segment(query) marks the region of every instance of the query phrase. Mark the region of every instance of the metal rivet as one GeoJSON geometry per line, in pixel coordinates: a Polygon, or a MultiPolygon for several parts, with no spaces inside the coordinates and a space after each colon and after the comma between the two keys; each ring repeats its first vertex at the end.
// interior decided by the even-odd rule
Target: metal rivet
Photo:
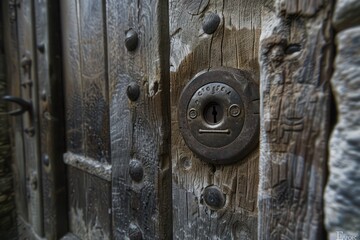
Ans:
{"type": "Polygon", "coordinates": [[[129,239],[132,240],[142,240],[143,238],[142,233],[138,226],[136,224],[132,223],[130,223],[129,228],[129,239]]]}
{"type": "Polygon", "coordinates": [[[42,53],[46,52],[45,51],[45,44],[44,43],[40,43],[37,45],[37,49],[42,53]]]}
{"type": "Polygon", "coordinates": [[[217,14],[213,13],[209,13],[205,18],[202,27],[204,32],[208,34],[211,34],[215,32],[218,27],[218,26],[220,22],[220,18],[217,14]]]}
{"type": "Polygon", "coordinates": [[[140,88],[138,84],[134,82],[133,82],[129,84],[127,88],[127,94],[128,98],[132,101],[136,101],[139,98],[140,94],[140,88]]]}
{"type": "Polygon", "coordinates": [[[44,154],[43,157],[43,163],[45,166],[49,166],[49,156],[46,154],[44,154]]]}
{"type": "Polygon", "coordinates": [[[240,105],[234,104],[229,107],[229,112],[230,116],[235,117],[239,116],[241,112],[241,110],[239,106],[240,105]]]}
{"type": "Polygon", "coordinates": [[[206,204],[211,208],[217,210],[222,208],[225,204],[225,197],[224,195],[218,187],[214,186],[208,186],[204,191],[204,193],[203,197],[206,204]]]}
{"type": "Polygon", "coordinates": [[[129,174],[133,181],[134,180],[136,182],[140,182],[143,178],[143,173],[144,175],[142,164],[139,160],[134,159],[130,161],[129,166],[129,174]]]}
{"type": "Polygon", "coordinates": [[[189,110],[189,116],[191,119],[195,119],[198,115],[198,114],[196,110],[196,109],[193,108],[189,110]]]}
{"type": "Polygon", "coordinates": [[[128,51],[133,51],[137,48],[138,44],[138,36],[137,32],[132,29],[131,29],[126,32],[125,43],[125,45],[128,51]]]}
{"type": "Polygon", "coordinates": [[[47,99],[47,95],[45,90],[44,89],[41,93],[41,97],[42,101],[46,101],[47,99]]]}

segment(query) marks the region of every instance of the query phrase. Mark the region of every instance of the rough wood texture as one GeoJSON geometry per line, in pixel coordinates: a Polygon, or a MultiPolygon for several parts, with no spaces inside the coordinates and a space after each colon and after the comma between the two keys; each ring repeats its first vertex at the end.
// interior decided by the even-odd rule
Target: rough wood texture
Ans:
{"type": "Polygon", "coordinates": [[[261,89],[260,183],[258,196],[259,200],[259,239],[323,239],[323,187],[325,183],[329,113],[329,78],[332,72],[331,65],[332,36],[330,30],[330,15],[332,7],[332,2],[326,1],[280,1],[275,1],[276,10],[272,8],[266,8],[262,16],[262,31],[260,47],[261,89]]]}
{"type": "Polygon", "coordinates": [[[358,25],[360,25],[360,1],[356,0],[337,0],[336,2],[333,19],[333,24],[336,30],[339,31],[358,25]]]}
{"type": "Polygon", "coordinates": [[[58,29],[60,28],[59,5],[59,1],[52,1],[47,3],[43,1],[35,1],[36,43],[37,48],[36,55],[37,59],[38,95],[40,98],[39,112],[40,128],[41,133],[40,137],[41,145],[42,173],[43,196],[44,218],[44,236],[48,239],[57,239],[67,233],[68,224],[67,221],[67,204],[63,204],[67,202],[66,180],[66,171],[64,162],[62,160],[62,155],[65,150],[63,92],[63,85],[61,79],[61,61],[60,57],[61,53],[60,48],[60,33],[58,29]]]}
{"type": "MultiPolygon", "coordinates": [[[[115,239],[171,239],[172,234],[171,213],[171,167],[169,153],[169,90],[168,61],[169,55],[168,44],[168,5],[166,0],[152,0],[126,1],[108,0],[107,5],[108,56],[110,89],[110,119],[111,133],[112,183],[113,234],[115,239]],[[138,35],[139,39],[137,48],[130,53],[125,46],[125,35],[132,28],[138,35]],[[132,103],[127,96],[127,88],[130,83],[137,83],[140,88],[140,97],[132,103]],[[129,175],[130,170],[143,172],[143,178],[138,182],[132,181],[129,175]],[[133,158],[140,162],[137,169],[130,169],[129,163],[133,158]]],[[[127,42],[128,48],[133,49],[135,42],[127,42]]]]}
{"type": "Polygon", "coordinates": [[[249,71],[253,79],[259,82],[258,48],[261,29],[261,22],[262,6],[266,1],[257,0],[253,1],[202,1],[172,0],[170,4],[170,25],[171,47],[170,58],[171,84],[172,154],[174,222],[174,239],[257,239],[257,206],[256,208],[258,177],[258,148],[236,164],[225,166],[214,166],[203,162],[192,153],[185,144],[179,132],[178,117],[178,100],[181,92],[186,83],[198,72],[221,66],[237,68],[249,71]],[[203,189],[210,185],[217,185],[226,196],[226,202],[225,207],[217,211],[210,210],[202,200],[203,189]],[[203,23],[207,32],[209,27],[205,19],[215,19],[213,14],[217,14],[221,22],[213,34],[204,34],[203,23]]]}
{"type": "MultiPolygon", "coordinates": [[[[109,125],[108,89],[106,69],[105,20],[105,14],[104,1],[67,0],[61,2],[63,41],[63,56],[65,87],[65,106],[67,127],[66,136],[68,154],[75,153],[85,158],[89,157],[106,165],[110,162],[109,125]]],[[[111,222],[110,183],[72,167],[68,167],[69,193],[69,219],[71,232],[83,239],[111,239],[111,222]]]]}
{"type": "MultiPolygon", "coordinates": [[[[0,236],[5,239],[16,239],[17,235],[16,227],[17,227],[14,196],[13,181],[13,175],[11,171],[11,154],[10,133],[9,129],[10,125],[10,121],[8,113],[8,107],[6,102],[0,100],[0,236]]],[[[6,80],[6,66],[5,48],[4,40],[6,39],[5,35],[4,26],[10,20],[5,18],[9,16],[3,11],[8,10],[0,2],[0,12],[4,18],[0,18],[0,99],[8,93],[6,80]]]]}
{"type": "MultiPolygon", "coordinates": [[[[327,185],[325,196],[325,221],[329,235],[339,239],[354,239],[359,238],[360,222],[360,174],[359,170],[360,160],[360,106],[359,102],[360,96],[359,88],[360,84],[360,25],[338,32],[336,39],[337,47],[337,54],[335,64],[335,71],[331,81],[334,94],[336,99],[338,114],[337,123],[331,136],[330,143],[329,179],[327,185]]],[[[342,6],[349,11],[348,15],[351,19],[356,9],[352,8],[352,1],[348,1],[349,6],[342,6]]],[[[336,9],[336,16],[338,10],[344,9],[336,9]]]]}
{"type": "Polygon", "coordinates": [[[21,68],[19,69],[21,82],[21,86],[16,86],[21,88],[21,95],[19,97],[32,102],[33,110],[31,115],[29,111],[22,115],[23,121],[23,137],[24,141],[26,177],[27,199],[29,214],[29,223],[33,228],[34,232],[39,236],[43,236],[43,211],[41,171],[40,144],[39,139],[40,141],[38,102],[38,83],[35,41],[35,16],[33,1],[22,1],[17,9],[17,27],[19,39],[18,45],[19,53],[19,61],[21,68]],[[24,59],[28,58],[31,62],[25,63],[24,59]]]}
{"type": "MultiPolygon", "coordinates": [[[[20,96],[20,81],[18,51],[18,40],[15,0],[10,1],[2,1],[1,3],[3,7],[4,31],[7,34],[4,34],[6,62],[6,68],[8,84],[8,93],[15,96],[20,96]]],[[[27,192],[26,187],[26,171],[24,157],[23,137],[22,118],[20,117],[10,119],[12,135],[11,133],[12,155],[12,168],[14,176],[14,189],[17,215],[26,220],[28,219],[27,192]]],[[[8,109],[13,110],[13,106],[8,109]]]]}

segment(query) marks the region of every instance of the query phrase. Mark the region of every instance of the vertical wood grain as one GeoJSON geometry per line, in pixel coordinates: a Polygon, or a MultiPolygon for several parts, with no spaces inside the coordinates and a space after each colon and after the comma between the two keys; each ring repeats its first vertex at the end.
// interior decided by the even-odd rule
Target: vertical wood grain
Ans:
{"type": "Polygon", "coordinates": [[[36,48],[38,84],[38,96],[40,96],[39,107],[40,134],[42,166],[43,200],[44,212],[44,234],[47,239],[55,239],[60,237],[67,233],[68,223],[67,210],[66,171],[62,156],[65,150],[63,93],[63,86],[61,76],[61,51],[60,32],[57,30],[60,28],[59,1],[46,2],[42,1],[35,1],[36,43],[36,48]]]}
{"type": "MultiPolygon", "coordinates": [[[[4,32],[6,33],[4,36],[5,47],[4,49],[6,57],[6,71],[9,89],[9,94],[16,96],[21,96],[20,81],[20,73],[18,41],[18,36],[16,24],[16,8],[13,4],[13,1],[2,1],[2,5],[4,10],[3,20],[4,18],[4,32]]],[[[14,187],[17,215],[26,220],[28,220],[27,191],[26,188],[26,171],[24,155],[23,136],[22,120],[21,116],[16,118],[11,118],[12,138],[11,140],[12,144],[12,168],[14,176],[14,187]],[[16,146],[16,149],[13,147],[16,146]]]]}
{"type": "Polygon", "coordinates": [[[26,179],[27,183],[26,183],[28,198],[27,198],[29,214],[29,222],[38,236],[43,236],[43,211],[41,171],[40,152],[40,147],[39,145],[40,137],[38,113],[38,84],[35,36],[35,30],[34,1],[23,1],[17,9],[17,27],[19,39],[19,46],[18,44],[20,65],[23,58],[27,55],[31,60],[31,64],[24,68],[19,69],[21,81],[21,97],[25,100],[32,102],[33,109],[32,116],[28,111],[22,115],[23,120],[24,134],[23,132],[25,155],[26,179]],[[25,132],[27,131],[31,134],[25,132]]]}
{"type": "MultiPolygon", "coordinates": [[[[65,83],[65,88],[67,132],[67,151],[83,156],[102,163],[109,163],[110,159],[108,89],[107,76],[105,35],[106,37],[104,1],[67,0],[61,2],[63,20],[62,24],[63,30],[63,44],[65,83]]],[[[110,183],[81,170],[69,166],[68,169],[70,206],[69,207],[71,231],[82,239],[111,239],[111,220],[110,183]]]]}
{"type": "Polygon", "coordinates": [[[275,1],[274,7],[267,8],[262,17],[263,29],[260,45],[261,81],[261,124],[260,163],[259,206],[259,239],[323,239],[323,188],[325,183],[329,113],[329,78],[332,72],[331,65],[332,37],[330,29],[330,17],[332,6],[332,1],[313,1],[304,6],[302,1],[291,1],[295,4],[286,4],[282,1],[275,1]]]}
{"type": "Polygon", "coordinates": [[[201,71],[207,70],[221,66],[235,68],[248,71],[255,82],[259,83],[258,47],[261,30],[261,21],[262,7],[266,1],[216,1],[212,0],[202,1],[172,0],[170,4],[170,25],[171,47],[170,57],[171,87],[171,113],[173,189],[174,221],[174,239],[257,239],[257,210],[258,158],[259,154],[257,148],[244,159],[239,159],[237,164],[213,166],[202,161],[191,152],[180,135],[178,121],[178,108],[187,106],[178,106],[178,100],[181,92],[188,81],[201,71]],[[215,211],[208,208],[202,199],[203,191],[209,185],[217,185],[226,197],[226,204],[222,209],[215,211]],[[219,25],[213,34],[205,34],[202,26],[206,17],[211,14],[217,14],[221,20],[219,25]]]}
{"type": "Polygon", "coordinates": [[[113,168],[112,177],[112,191],[113,233],[115,239],[171,239],[172,234],[171,223],[171,167],[169,155],[169,107],[168,44],[168,2],[163,0],[147,1],[127,1],[108,0],[107,5],[108,56],[110,88],[110,104],[111,152],[113,168]],[[136,159],[141,163],[144,175],[141,181],[137,183],[129,177],[129,163],[131,159],[136,159]],[[129,52],[125,47],[125,38],[126,32],[132,28],[139,35],[139,44],[134,52],[129,52]],[[140,98],[132,103],[127,97],[126,91],[129,83],[137,83],[140,88],[140,98]]]}

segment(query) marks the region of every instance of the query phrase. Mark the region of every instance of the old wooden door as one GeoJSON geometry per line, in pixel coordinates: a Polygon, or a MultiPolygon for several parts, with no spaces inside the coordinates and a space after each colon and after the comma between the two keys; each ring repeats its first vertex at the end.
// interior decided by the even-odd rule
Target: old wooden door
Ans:
{"type": "Polygon", "coordinates": [[[40,1],[2,1],[3,16],[5,27],[5,33],[7,76],[11,88],[4,100],[14,103],[12,115],[12,124],[14,136],[14,166],[16,202],[19,235],[20,239],[32,239],[42,237],[53,239],[63,236],[67,231],[66,183],[65,166],[62,160],[62,155],[64,151],[64,141],[61,70],[60,52],[61,46],[58,40],[60,36],[59,7],[56,2],[48,2],[40,1]]]}
{"type": "Polygon", "coordinates": [[[14,5],[19,21],[19,58],[29,56],[32,65],[25,65],[21,78],[27,83],[33,79],[33,86],[26,85],[22,92],[34,91],[35,131],[35,138],[24,147],[35,151],[30,157],[30,180],[34,201],[30,201],[38,210],[29,222],[37,234],[51,239],[61,237],[87,239],[258,239],[317,239],[322,235],[322,190],[324,182],[324,163],[328,105],[318,106],[328,102],[328,73],[322,69],[330,62],[328,24],[326,17],[332,5],[316,3],[287,5],[279,1],[255,0],[250,1],[182,0],[124,0],[61,0],[58,5],[40,1],[21,1],[20,5],[14,5]],[[206,81],[192,91],[207,91],[205,85],[210,81],[219,92],[229,80],[227,95],[235,89],[242,102],[225,107],[217,102],[224,98],[212,98],[200,109],[181,101],[190,82],[206,81]],[[208,113],[214,117],[214,123],[205,123],[208,129],[195,129],[195,133],[204,134],[200,144],[187,141],[182,123],[198,118],[207,121],[208,113]],[[222,144],[222,134],[231,134],[234,129],[242,136],[254,136],[225,151],[222,144]],[[246,127],[242,128],[236,121],[230,129],[217,129],[223,119],[215,120],[219,117],[242,117],[246,127]],[[197,150],[216,137],[218,144],[210,150],[218,157],[209,156],[207,151],[197,150]],[[61,19],[61,55],[58,46],[60,38],[55,19],[61,19]],[[323,29],[325,35],[314,36],[316,27],[323,29]],[[33,173],[42,175],[42,180],[34,183],[33,173]],[[319,118],[310,118],[314,111],[322,112],[319,118]],[[221,162],[222,154],[235,156],[221,162]],[[60,102],[64,102],[64,115],[60,109],[60,102]],[[58,76],[62,76],[63,84],[58,85],[58,76]],[[238,147],[243,153],[231,154],[238,147]],[[309,65],[308,71],[301,68],[305,63],[309,65]],[[62,122],[65,127],[65,137],[61,128],[62,122]],[[293,213],[299,213],[302,217],[296,218],[293,213]],[[308,213],[317,208],[319,213],[308,213]],[[60,54],[62,64],[57,64],[60,54]],[[250,127],[255,133],[249,135],[250,127]]]}
{"type": "MultiPolygon", "coordinates": [[[[256,148],[233,165],[208,164],[191,152],[180,135],[177,116],[179,108],[178,99],[183,88],[197,73],[219,67],[246,70],[255,83],[259,83],[258,49],[261,30],[261,12],[263,1],[240,2],[236,1],[220,2],[214,1],[104,1],[66,0],[61,2],[63,53],[65,92],[66,135],[67,149],[64,160],[68,167],[69,222],[70,232],[84,239],[110,238],[121,239],[141,237],[148,239],[158,238],[163,239],[236,239],[243,238],[254,239],[257,235],[257,218],[258,152],[256,148]],[[208,206],[203,193],[208,186],[214,186],[224,198],[224,202],[217,212],[208,206]],[[213,28],[211,32],[205,32],[207,28],[213,28]]],[[[253,98],[254,104],[258,104],[258,98],[253,98]]]]}

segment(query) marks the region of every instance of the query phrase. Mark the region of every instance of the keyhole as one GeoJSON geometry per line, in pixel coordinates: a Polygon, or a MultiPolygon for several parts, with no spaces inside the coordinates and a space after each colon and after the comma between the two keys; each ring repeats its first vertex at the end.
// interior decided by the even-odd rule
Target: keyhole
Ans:
{"type": "Polygon", "coordinates": [[[214,124],[217,123],[216,117],[218,113],[217,114],[216,105],[213,105],[213,111],[212,112],[214,120],[213,121],[214,124]]]}
{"type": "Polygon", "coordinates": [[[221,106],[217,103],[212,102],[207,105],[204,110],[204,118],[207,123],[213,125],[219,123],[222,119],[223,115],[223,111],[221,106]]]}

